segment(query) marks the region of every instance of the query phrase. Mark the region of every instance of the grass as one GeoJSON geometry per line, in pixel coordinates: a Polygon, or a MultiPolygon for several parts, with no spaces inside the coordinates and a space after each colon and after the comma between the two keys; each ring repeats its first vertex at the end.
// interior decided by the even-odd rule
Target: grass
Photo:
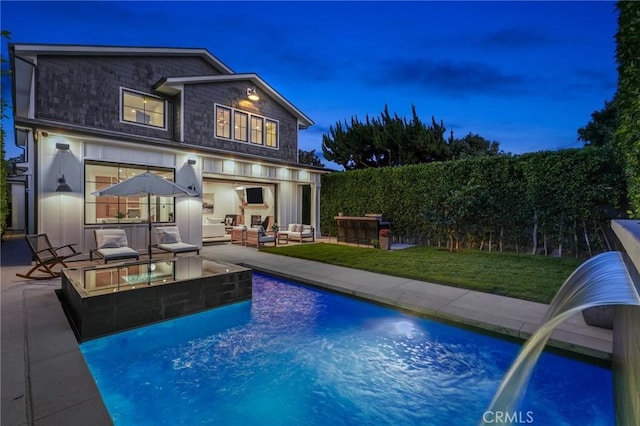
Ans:
{"type": "Polygon", "coordinates": [[[442,284],[548,304],[562,284],[582,261],[570,258],[556,258],[508,253],[492,253],[473,250],[465,250],[455,253],[432,247],[414,247],[401,250],[390,251],[323,243],[263,248],[265,252],[311,260],[368,271],[442,284]]]}

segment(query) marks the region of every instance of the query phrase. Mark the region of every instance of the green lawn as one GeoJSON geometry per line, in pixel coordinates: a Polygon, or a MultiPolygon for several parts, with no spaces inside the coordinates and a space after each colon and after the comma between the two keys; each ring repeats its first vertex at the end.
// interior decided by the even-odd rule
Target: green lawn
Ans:
{"type": "Polygon", "coordinates": [[[466,250],[455,253],[431,247],[414,247],[401,250],[388,251],[331,244],[319,243],[263,248],[265,252],[317,261],[390,275],[443,284],[544,303],[549,303],[561,285],[582,261],[569,258],[556,258],[507,253],[491,253],[474,250],[466,250]]]}

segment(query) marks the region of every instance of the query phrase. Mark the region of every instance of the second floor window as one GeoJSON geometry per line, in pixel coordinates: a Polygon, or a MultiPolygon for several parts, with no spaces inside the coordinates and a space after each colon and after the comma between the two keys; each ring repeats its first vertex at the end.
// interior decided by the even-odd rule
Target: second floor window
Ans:
{"type": "Polygon", "coordinates": [[[272,120],[266,119],[266,139],[265,144],[269,147],[278,147],[278,123],[272,120]]]}
{"type": "Polygon", "coordinates": [[[216,121],[215,138],[226,139],[238,142],[246,142],[265,147],[278,149],[279,143],[279,121],[265,117],[249,112],[242,111],[232,107],[215,104],[215,119],[216,121]]]}
{"type": "Polygon", "coordinates": [[[121,110],[121,121],[139,124],[153,127],[166,128],[165,119],[165,101],[160,98],[138,92],[122,89],[121,110]]]}
{"type": "Polygon", "coordinates": [[[229,108],[219,107],[217,108],[216,127],[216,136],[222,138],[230,138],[231,130],[231,111],[229,108]]]}
{"type": "Polygon", "coordinates": [[[261,117],[251,116],[251,143],[262,145],[263,143],[263,120],[261,117]]]}

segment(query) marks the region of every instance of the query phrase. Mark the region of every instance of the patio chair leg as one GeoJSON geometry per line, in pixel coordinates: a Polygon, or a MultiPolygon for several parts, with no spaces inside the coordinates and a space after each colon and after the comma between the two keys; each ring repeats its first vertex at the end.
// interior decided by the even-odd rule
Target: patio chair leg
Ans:
{"type": "Polygon", "coordinates": [[[38,280],[42,280],[46,279],[57,278],[61,276],[61,272],[55,272],[46,266],[38,264],[32,268],[25,274],[16,273],[16,276],[27,279],[38,280]],[[37,276],[31,275],[37,270],[49,275],[45,275],[37,276]]]}

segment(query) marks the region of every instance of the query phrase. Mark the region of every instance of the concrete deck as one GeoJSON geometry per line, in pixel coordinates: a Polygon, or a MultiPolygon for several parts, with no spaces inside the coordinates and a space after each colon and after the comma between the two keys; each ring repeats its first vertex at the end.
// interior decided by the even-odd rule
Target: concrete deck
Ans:
{"type": "MultiPolygon", "coordinates": [[[[16,272],[26,272],[30,256],[23,238],[4,240],[1,247],[1,390],[0,423],[4,425],[57,425],[76,424],[109,425],[111,421],[55,293],[60,287],[60,280],[27,281],[15,276],[16,272]]],[[[404,309],[420,315],[438,318],[520,338],[526,338],[536,330],[546,310],[546,305],[413,280],[394,277],[259,252],[255,249],[228,244],[205,246],[201,253],[202,257],[244,264],[260,271],[269,272],[298,281],[404,309]]],[[[606,360],[610,359],[612,344],[612,331],[588,326],[579,314],[557,328],[549,344],[555,347],[606,360]]]]}

